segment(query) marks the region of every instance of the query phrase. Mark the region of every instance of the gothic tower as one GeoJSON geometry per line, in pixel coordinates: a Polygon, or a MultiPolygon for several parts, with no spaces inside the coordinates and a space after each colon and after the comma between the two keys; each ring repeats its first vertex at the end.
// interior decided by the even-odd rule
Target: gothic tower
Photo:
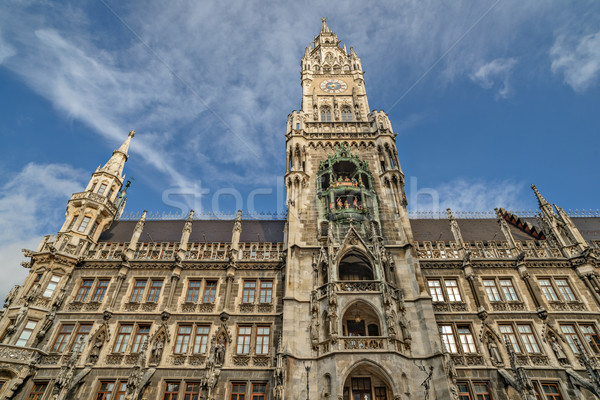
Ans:
{"type": "Polygon", "coordinates": [[[284,397],[289,399],[305,390],[308,378],[310,398],[350,399],[355,398],[404,399],[412,394],[421,398],[425,394],[439,398],[451,398],[439,336],[430,297],[425,292],[407,213],[403,174],[397,156],[394,133],[385,111],[369,111],[361,60],[351,46],[349,53],[323,19],[320,33],[305,51],[301,63],[302,109],[289,114],[286,135],[287,161],[285,175],[288,211],[288,257],[285,284],[283,335],[289,373],[284,397]]]}

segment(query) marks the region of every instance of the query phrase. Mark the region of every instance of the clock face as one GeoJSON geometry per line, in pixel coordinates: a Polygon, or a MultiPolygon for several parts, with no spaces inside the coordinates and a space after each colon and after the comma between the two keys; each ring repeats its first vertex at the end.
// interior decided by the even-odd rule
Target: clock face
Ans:
{"type": "Polygon", "coordinates": [[[344,92],[347,88],[347,84],[344,82],[340,80],[336,79],[329,79],[322,82],[321,82],[320,86],[321,90],[322,90],[328,93],[339,93],[344,92]]]}

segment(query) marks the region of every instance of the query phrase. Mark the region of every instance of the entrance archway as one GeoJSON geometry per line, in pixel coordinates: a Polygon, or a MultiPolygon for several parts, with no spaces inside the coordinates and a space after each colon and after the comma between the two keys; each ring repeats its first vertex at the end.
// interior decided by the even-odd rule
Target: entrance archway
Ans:
{"type": "Polygon", "coordinates": [[[393,388],[390,377],[381,367],[370,361],[365,360],[356,364],[351,371],[345,378],[342,390],[344,400],[394,400],[393,388]]]}

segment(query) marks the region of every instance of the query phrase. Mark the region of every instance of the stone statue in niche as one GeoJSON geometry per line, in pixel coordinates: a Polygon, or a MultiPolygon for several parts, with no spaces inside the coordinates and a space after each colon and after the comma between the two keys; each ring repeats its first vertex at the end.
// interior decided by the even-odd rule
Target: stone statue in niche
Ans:
{"type": "Polygon", "coordinates": [[[105,339],[105,335],[104,332],[100,332],[96,337],[88,358],[88,363],[90,363],[95,364],[98,360],[101,350],[104,344],[105,339]]]}
{"type": "Polygon", "coordinates": [[[555,335],[550,335],[550,344],[552,349],[556,356],[556,357],[561,364],[568,364],[568,359],[564,350],[555,335]]]}
{"type": "Polygon", "coordinates": [[[165,342],[165,337],[164,333],[160,333],[160,334],[156,339],[153,344],[150,357],[150,364],[152,364],[156,365],[160,363],[162,356],[164,348],[165,342]]]}
{"type": "Polygon", "coordinates": [[[495,340],[490,336],[488,336],[488,351],[493,365],[499,365],[503,363],[503,361],[497,345],[495,340]]]}
{"type": "Polygon", "coordinates": [[[225,338],[221,337],[217,340],[215,351],[215,364],[216,366],[220,366],[224,364],[225,358],[225,348],[224,339],[225,338]]]}

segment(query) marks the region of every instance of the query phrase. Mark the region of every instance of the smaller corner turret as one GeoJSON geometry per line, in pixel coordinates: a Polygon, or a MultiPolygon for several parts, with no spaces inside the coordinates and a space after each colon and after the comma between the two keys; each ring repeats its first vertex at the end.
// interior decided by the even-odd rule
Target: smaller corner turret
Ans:
{"type": "Polygon", "coordinates": [[[119,148],[114,151],[105,165],[96,169],[83,192],[74,193],[68,203],[66,212],[65,221],[58,234],[54,246],[60,251],[64,251],[68,248],[71,252],[76,251],[79,255],[82,250],[98,240],[100,234],[110,226],[112,222],[123,210],[125,201],[124,194],[120,195],[124,180],[123,168],[127,160],[131,140],[135,135],[135,131],[131,130],[126,139],[119,148]]]}

